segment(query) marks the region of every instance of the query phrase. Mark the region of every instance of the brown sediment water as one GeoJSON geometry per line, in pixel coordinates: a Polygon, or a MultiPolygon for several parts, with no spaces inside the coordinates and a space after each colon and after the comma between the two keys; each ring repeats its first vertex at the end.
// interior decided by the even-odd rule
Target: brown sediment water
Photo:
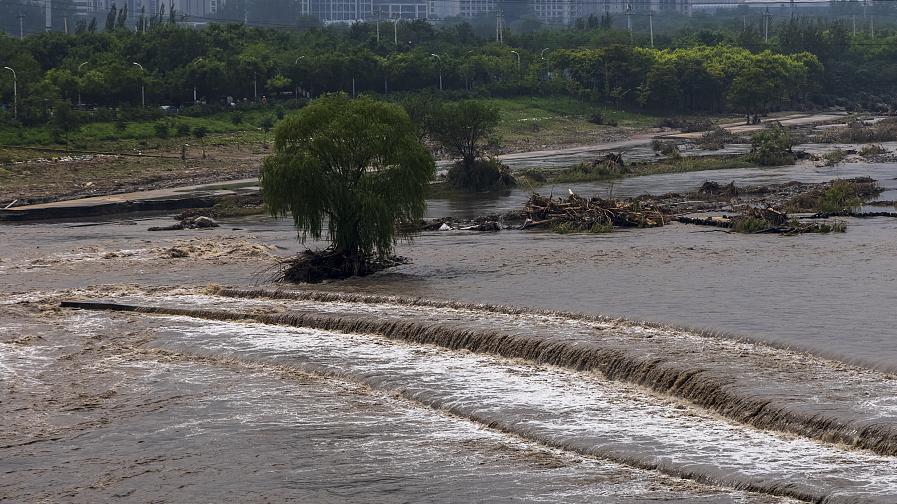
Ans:
{"type": "Polygon", "coordinates": [[[267,502],[274,501],[391,503],[397,501],[458,502],[485,501],[646,503],[659,501],[685,504],[794,503],[789,499],[705,485],[545,446],[521,436],[503,433],[447,412],[427,407],[384,386],[381,391],[356,379],[341,379],[296,363],[258,359],[214,346],[242,333],[231,325],[175,323],[172,319],[97,316],[54,310],[35,296],[3,307],[4,324],[0,329],[0,443],[0,499],[4,502],[267,502]],[[212,340],[189,340],[207,326],[212,340]]]}
{"type": "MultiPolygon", "coordinates": [[[[448,502],[507,496],[517,500],[631,502],[781,502],[777,497],[734,490],[743,488],[825,502],[895,502],[893,436],[897,407],[893,254],[897,225],[892,219],[849,219],[845,234],[790,238],[733,235],[675,226],[587,237],[508,231],[494,234],[426,233],[398,250],[413,263],[370,277],[318,286],[318,292],[254,290],[275,255],[295,251],[295,232],[288,222],[256,217],[229,220],[218,230],[163,234],[145,232],[148,226],[169,223],[168,219],[0,226],[0,379],[0,412],[7,421],[0,429],[0,501],[96,501],[131,495],[133,500],[183,500],[250,501],[251,492],[313,500],[414,500],[433,477],[439,480],[428,500],[448,502]],[[543,450],[559,454],[558,472],[542,473],[514,462],[506,449],[478,451],[483,438],[467,437],[459,448],[436,433],[464,421],[472,430],[527,443],[525,459],[543,450]],[[57,310],[59,299],[107,300],[165,310],[191,308],[191,317],[57,310]],[[24,324],[17,310],[39,304],[47,325],[24,324]],[[373,396],[372,400],[332,398],[334,382],[373,396]],[[409,410],[417,418],[440,417],[438,422],[405,422],[392,413],[409,410]],[[383,482],[377,477],[393,458],[405,462],[383,482]],[[170,257],[166,250],[192,243],[187,257],[170,257]],[[584,484],[593,470],[610,476],[597,485],[584,484]],[[633,466],[654,468],[625,485],[633,466]],[[212,282],[236,286],[231,290],[202,288],[212,282]],[[179,495],[173,485],[182,479],[190,486],[179,495]],[[703,327],[708,331],[689,331],[675,324],[703,327]],[[636,318],[672,323],[637,324],[636,318]],[[228,481],[216,489],[215,474],[228,481]],[[594,460],[612,469],[592,469],[594,460]]],[[[795,179],[814,181],[867,174],[882,181],[893,200],[897,164],[676,174],[622,182],[613,189],[633,194],[693,189],[705,180],[757,184],[795,179]]],[[[451,212],[467,213],[466,202],[455,202],[451,212]]],[[[499,209],[505,200],[492,198],[483,204],[499,209]]]]}
{"type": "Polygon", "coordinates": [[[262,302],[236,308],[213,300],[182,299],[196,308],[179,308],[176,296],[164,306],[95,302],[63,302],[64,307],[188,316],[221,321],[249,321],[346,333],[375,334],[401,341],[522,359],[576,370],[595,371],[610,379],[630,382],[682,399],[748,425],[866,449],[885,455],[897,455],[897,412],[876,411],[861,406],[874,400],[897,401],[894,376],[869,371],[846,369],[838,364],[752,343],[737,344],[697,334],[582,315],[536,312],[516,308],[328,293],[221,290],[212,290],[226,297],[288,299],[307,302],[297,306],[266,307],[262,302]],[[400,311],[406,306],[436,309],[436,313],[422,310],[400,311]],[[844,397],[843,389],[851,390],[854,395],[844,397]],[[352,304],[367,305],[361,311],[352,304]],[[462,311],[447,314],[445,308],[462,311]]]}
{"type": "MultiPolygon", "coordinates": [[[[100,312],[85,319],[111,333],[138,326],[146,329],[149,338],[134,351],[198,362],[235,362],[258,368],[295,370],[356,382],[443,412],[475,421],[488,429],[508,433],[538,444],[578,455],[594,456],[716,486],[790,497],[811,502],[892,502],[897,493],[897,476],[891,469],[897,459],[808,439],[760,431],[652,393],[640,387],[608,380],[598,374],[538,364],[529,359],[508,359],[484,353],[452,350],[403,339],[394,341],[368,332],[357,333],[281,325],[296,319],[297,313],[266,314],[260,303],[245,304],[243,313],[231,309],[240,301],[230,300],[230,320],[209,309],[216,299],[157,293],[159,303],[197,305],[197,310],[157,309],[110,316],[100,312]],[[176,316],[144,317],[143,313],[172,314],[176,316]]],[[[400,306],[376,307],[363,318],[386,317],[383,312],[403,312],[400,306]]],[[[536,321],[523,314],[521,322],[540,334],[536,321]]],[[[475,341],[484,336],[462,331],[453,336],[475,341]]],[[[327,315],[347,308],[316,305],[327,315]]],[[[434,318],[452,317],[443,310],[436,310],[434,318]]],[[[364,332],[370,325],[355,326],[364,332]]],[[[118,304],[106,307],[129,309],[118,304]]]]}

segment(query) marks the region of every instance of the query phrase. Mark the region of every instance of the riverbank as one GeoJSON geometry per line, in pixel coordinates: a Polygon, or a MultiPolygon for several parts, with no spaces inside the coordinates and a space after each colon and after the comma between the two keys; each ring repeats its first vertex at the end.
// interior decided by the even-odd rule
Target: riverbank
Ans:
{"type": "MultiPolygon", "coordinates": [[[[259,131],[212,134],[201,142],[191,137],[161,139],[142,146],[132,142],[92,143],[90,152],[74,152],[64,146],[30,146],[26,149],[0,147],[0,206],[17,206],[88,197],[229,181],[257,176],[262,159],[270,153],[270,136],[259,131]]],[[[653,128],[654,118],[617,114],[618,126],[590,124],[587,116],[572,108],[577,102],[559,104],[554,101],[519,104],[514,101],[498,104],[507,109],[498,132],[502,139],[499,158],[516,170],[575,165],[613,151],[640,162],[650,162],[655,155],[649,145],[656,136],[671,136],[675,141],[690,142],[690,137],[677,140],[674,130],[653,128]],[[541,116],[546,128],[536,133],[517,130],[541,116]],[[572,121],[576,127],[567,128],[572,121]]],[[[784,114],[777,117],[803,125],[832,121],[828,114],[784,114]]],[[[745,129],[724,116],[716,119],[727,127],[745,129]]]]}

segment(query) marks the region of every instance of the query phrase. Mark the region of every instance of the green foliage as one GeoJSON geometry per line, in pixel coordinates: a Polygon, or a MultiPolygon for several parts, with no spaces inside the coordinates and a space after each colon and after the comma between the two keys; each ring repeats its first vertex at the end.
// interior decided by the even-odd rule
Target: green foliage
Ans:
{"type": "Polygon", "coordinates": [[[163,139],[167,139],[170,134],[170,128],[167,122],[158,122],[153,125],[154,133],[157,138],[163,139]]]}
{"type": "Polygon", "coordinates": [[[840,149],[835,149],[835,150],[828,152],[823,155],[823,158],[826,162],[826,166],[832,166],[842,162],[847,157],[847,153],[840,149]]]}
{"type": "Polygon", "coordinates": [[[697,143],[702,149],[713,150],[719,150],[724,148],[726,144],[733,143],[738,139],[733,134],[719,126],[717,126],[703,134],[701,138],[697,143]]]}
{"type": "Polygon", "coordinates": [[[272,129],[274,125],[274,120],[270,116],[266,116],[262,118],[258,126],[266,133],[272,129]]]}
{"type": "Polygon", "coordinates": [[[434,114],[440,105],[439,101],[429,92],[424,92],[404,96],[400,102],[415,127],[417,137],[421,142],[428,135],[434,114]]]}
{"type": "Polygon", "coordinates": [[[178,136],[184,137],[185,136],[189,136],[191,133],[191,128],[189,124],[185,123],[182,122],[177,125],[177,132],[178,136]]]}
{"type": "Polygon", "coordinates": [[[80,125],[80,118],[68,102],[58,101],[53,104],[53,113],[49,121],[53,137],[58,139],[64,137],[67,141],[70,134],[76,132],[80,125]]]}
{"type": "Polygon", "coordinates": [[[276,74],[266,82],[266,89],[273,91],[282,91],[291,89],[293,84],[291,79],[282,74],[276,74]]]}
{"type": "Polygon", "coordinates": [[[552,231],[558,234],[588,233],[595,234],[613,233],[613,224],[608,221],[594,222],[591,226],[583,228],[572,222],[562,222],[552,227],[552,231]]]}
{"type": "Polygon", "coordinates": [[[862,204],[862,200],[858,195],[857,189],[853,183],[843,181],[835,181],[823,194],[819,199],[816,205],[817,211],[826,213],[833,212],[847,211],[858,207],[862,204]]]}
{"type": "Polygon", "coordinates": [[[734,232],[749,234],[765,231],[771,227],[770,223],[760,217],[752,216],[745,216],[735,220],[733,228],[734,232]]]}
{"type": "Polygon", "coordinates": [[[663,141],[656,139],[652,141],[652,149],[657,152],[665,156],[678,157],[680,156],[680,153],[677,144],[674,142],[663,141]]]}
{"type": "Polygon", "coordinates": [[[448,171],[446,181],[450,187],[458,190],[475,192],[504,190],[515,186],[516,182],[508,166],[502,164],[496,158],[477,159],[470,167],[466,167],[462,162],[455,162],[448,171]]]}
{"type": "Polygon", "coordinates": [[[264,161],[260,177],[262,194],[271,214],[279,216],[291,215],[303,241],[308,237],[319,239],[326,234],[334,250],[347,258],[357,271],[373,254],[383,257],[391,252],[398,237],[397,222],[417,222],[424,214],[426,189],[435,171],[435,165],[429,153],[417,140],[412,123],[401,107],[364,97],[352,101],[344,95],[329,95],[315,101],[307,107],[285,118],[275,129],[275,153],[264,161]]]}
{"type": "Polygon", "coordinates": [[[495,169],[494,163],[475,163],[483,155],[483,148],[489,135],[495,130],[499,120],[499,115],[496,108],[482,102],[470,100],[443,103],[433,109],[428,122],[429,136],[441,144],[446,151],[455,156],[460,157],[461,161],[457,168],[460,172],[455,176],[450,178],[450,183],[459,189],[482,190],[482,184],[490,179],[501,178],[500,171],[495,169]]]}
{"type": "Polygon", "coordinates": [[[775,123],[770,126],[754,134],[751,139],[751,151],[748,158],[752,161],[763,166],[775,166],[793,163],[794,159],[791,149],[792,145],[790,135],[787,129],[779,123],[775,123]]]}
{"type": "Polygon", "coordinates": [[[238,111],[231,114],[231,121],[233,125],[238,126],[242,124],[244,119],[244,117],[242,113],[238,111]]]}

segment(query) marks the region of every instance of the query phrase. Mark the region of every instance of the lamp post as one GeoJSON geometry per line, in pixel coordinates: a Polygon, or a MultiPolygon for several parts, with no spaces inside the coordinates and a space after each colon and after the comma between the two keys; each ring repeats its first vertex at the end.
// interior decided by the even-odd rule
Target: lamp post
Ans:
{"type": "MultiPolygon", "coordinates": [[[[82,105],[81,89],[81,85],[79,81],[78,90],[78,107],[80,108],[82,105]]],[[[79,64],[78,69],[78,73],[80,76],[82,68],[82,67],[88,63],[86,61],[79,64]]]]}
{"type": "MultiPolygon", "coordinates": [[[[294,66],[298,66],[299,61],[306,57],[304,56],[306,55],[301,55],[296,58],[294,62],[294,66]]],[[[297,100],[299,96],[299,89],[298,80],[297,83],[295,91],[295,96],[297,100]]]]}
{"type": "Polygon", "coordinates": [[[516,56],[516,67],[519,74],[520,71],[520,54],[515,50],[511,50],[510,52],[516,56]]]}
{"type": "Polygon", "coordinates": [[[15,71],[9,66],[5,66],[4,69],[9,70],[13,75],[14,81],[13,85],[14,95],[14,119],[17,119],[17,75],[15,71]]]}
{"type": "MultiPolygon", "coordinates": [[[[464,74],[465,80],[465,90],[470,90],[471,86],[469,80],[469,75],[465,70],[464,74]]],[[[465,53],[465,59],[466,59],[468,55],[472,54],[475,50],[467,50],[465,53]]]]}
{"type": "Polygon", "coordinates": [[[550,48],[543,48],[540,53],[540,59],[545,62],[547,78],[550,79],[550,65],[549,61],[546,60],[545,56],[545,52],[550,50],[550,48]]]}
{"type": "MultiPolygon", "coordinates": [[[[142,79],[141,82],[141,101],[142,107],[146,108],[145,107],[145,84],[142,79]]],[[[143,66],[139,63],[135,62],[133,62],[133,64],[141,69],[141,72],[145,74],[145,70],[143,66]]]]}
{"type": "Polygon", "coordinates": [[[443,90],[442,69],[442,60],[440,56],[434,53],[431,53],[431,56],[437,59],[439,63],[438,67],[439,73],[439,90],[441,91],[443,90]]]}
{"type": "MultiPolygon", "coordinates": [[[[198,103],[197,94],[197,90],[196,77],[194,76],[193,97],[194,104],[198,103]]],[[[204,60],[205,59],[201,57],[194,60],[193,64],[195,65],[200,62],[204,60]]]]}

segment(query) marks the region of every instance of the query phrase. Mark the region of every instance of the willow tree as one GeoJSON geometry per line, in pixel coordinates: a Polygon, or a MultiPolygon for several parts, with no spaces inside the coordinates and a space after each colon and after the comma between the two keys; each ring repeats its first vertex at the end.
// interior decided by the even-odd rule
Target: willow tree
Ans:
{"type": "Polygon", "coordinates": [[[415,129],[406,113],[400,106],[365,98],[352,99],[340,94],[322,97],[298,112],[285,118],[275,127],[275,153],[264,160],[260,178],[262,195],[272,215],[292,218],[303,243],[309,237],[317,240],[326,237],[331,243],[326,268],[336,268],[330,276],[358,275],[369,272],[372,261],[390,256],[398,239],[408,237],[396,224],[419,221],[424,215],[426,189],[436,169],[430,153],[417,139],[415,129]]]}

